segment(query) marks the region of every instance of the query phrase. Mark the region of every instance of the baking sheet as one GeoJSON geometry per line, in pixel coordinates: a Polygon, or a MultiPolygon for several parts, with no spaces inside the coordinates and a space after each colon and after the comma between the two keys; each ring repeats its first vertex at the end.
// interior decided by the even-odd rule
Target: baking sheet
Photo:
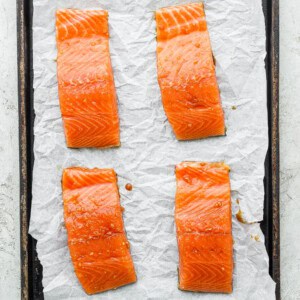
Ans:
{"type": "Polygon", "coordinates": [[[224,298],[239,299],[275,299],[275,285],[268,274],[268,261],[259,224],[242,224],[233,217],[234,246],[235,250],[234,293],[230,295],[214,295],[186,293],[177,290],[177,264],[178,258],[173,218],[175,186],[174,165],[183,160],[225,160],[231,167],[233,214],[240,208],[247,222],[261,221],[263,213],[263,190],[264,160],[268,141],[266,99],[266,79],[264,66],[265,48],[264,20],[260,1],[230,0],[223,1],[211,0],[206,1],[206,11],[213,48],[217,63],[217,74],[226,117],[227,137],[213,138],[201,141],[185,142],[176,141],[163,111],[156,77],[154,9],[168,5],[186,3],[182,1],[100,1],[58,1],[51,3],[34,0],[33,39],[35,106],[36,117],[35,126],[35,157],[32,210],[30,232],[38,241],[37,250],[44,269],[44,293],[46,299],[83,299],[87,297],[81,289],[74,274],[66,243],[66,234],[63,223],[60,183],[62,168],[73,165],[92,167],[114,167],[118,174],[122,203],[125,208],[124,220],[131,246],[133,258],[137,269],[139,283],[92,297],[102,299],[128,299],[135,295],[135,299],[176,299],[200,297],[206,299],[224,298]],[[56,54],[54,20],[55,9],[63,7],[90,8],[107,8],[110,14],[111,53],[119,103],[122,148],[102,150],[92,149],[71,150],[66,148],[58,103],[55,60],[56,54]],[[130,181],[135,189],[128,193],[123,186],[130,181]]]}

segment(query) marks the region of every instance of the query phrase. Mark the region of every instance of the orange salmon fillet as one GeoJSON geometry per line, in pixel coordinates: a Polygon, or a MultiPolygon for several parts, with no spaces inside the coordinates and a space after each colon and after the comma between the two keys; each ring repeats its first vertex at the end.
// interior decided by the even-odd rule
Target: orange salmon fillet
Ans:
{"type": "Polygon", "coordinates": [[[161,91],[164,110],[178,140],[190,140],[223,135],[225,134],[224,116],[221,104],[220,95],[215,72],[215,68],[207,25],[205,16],[203,3],[194,3],[192,4],[182,5],[164,8],[156,11],[157,35],[157,60],[158,80],[161,91]]]}
{"type": "Polygon", "coordinates": [[[57,60],[57,68],[58,86],[60,105],[64,126],[67,146],[72,148],[93,147],[107,148],[106,147],[120,146],[119,121],[116,94],[109,50],[108,12],[104,10],[86,10],[64,9],[56,12],[56,33],[58,53],[57,60]]]}
{"type": "Polygon", "coordinates": [[[233,243],[231,229],[231,207],[229,169],[227,165],[220,163],[182,162],[176,166],[176,177],[177,183],[175,213],[175,219],[179,252],[179,289],[188,291],[205,292],[232,293],[233,259],[233,243]]]}
{"type": "Polygon", "coordinates": [[[136,276],[134,267],[130,252],[129,242],[127,240],[122,217],[122,208],[120,205],[120,200],[117,183],[117,177],[113,169],[89,169],[75,167],[64,169],[62,181],[65,223],[68,234],[68,244],[76,275],[86,293],[93,294],[116,288],[132,283],[136,281],[136,276]]]}

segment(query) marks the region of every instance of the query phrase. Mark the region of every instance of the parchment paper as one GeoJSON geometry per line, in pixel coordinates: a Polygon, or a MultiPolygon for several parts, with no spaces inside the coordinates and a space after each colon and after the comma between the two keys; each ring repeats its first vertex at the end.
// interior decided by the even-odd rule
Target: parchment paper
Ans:
{"type": "Polygon", "coordinates": [[[217,64],[217,73],[226,120],[227,136],[189,142],[178,142],[175,138],[163,110],[156,72],[156,42],[154,12],[156,8],[188,2],[176,0],[161,1],[147,0],[61,0],[57,1],[34,0],[33,39],[34,81],[34,107],[36,112],[34,150],[35,155],[32,210],[30,232],[38,241],[37,249],[43,268],[43,284],[46,299],[222,299],[275,299],[275,285],[268,273],[268,259],[264,245],[264,239],[258,224],[244,224],[237,221],[235,214],[240,208],[247,223],[262,220],[264,192],[263,186],[264,164],[268,141],[267,126],[265,55],[265,28],[261,0],[205,0],[207,18],[213,49],[217,64]],[[109,18],[111,55],[118,97],[122,147],[106,150],[92,149],[71,150],[66,147],[58,99],[56,74],[55,9],[62,8],[109,9],[109,18]],[[234,258],[234,291],[232,295],[188,293],[177,289],[177,274],[178,256],[174,223],[174,204],[175,186],[174,165],[184,160],[207,161],[224,161],[231,166],[231,177],[233,212],[234,258]],[[124,219],[138,278],[138,283],[90,297],[83,292],[74,273],[68,250],[66,231],[64,226],[61,187],[62,169],[69,166],[102,167],[112,167],[118,173],[121,201],[125,208],[124,219]],[[133,184],[133,191],[129,192],[123,187],[129,182],[133,184]]]}

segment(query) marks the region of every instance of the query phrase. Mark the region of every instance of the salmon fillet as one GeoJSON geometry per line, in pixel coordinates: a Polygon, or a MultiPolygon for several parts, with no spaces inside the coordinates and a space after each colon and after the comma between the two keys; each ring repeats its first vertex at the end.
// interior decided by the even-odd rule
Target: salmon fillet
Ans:
{"type": "Polygon", "coordinates": [[[58,53],[57,60],[57,68],[58,86],[60,105],[64,126],[67,146],[72,148],[93,147],[111,147],[120,145],[119,127],[119,123],[116,94],[109,50],[108,12],[104,10],[86,10],[64,9],[56,12],[56,33],[58,53]]]}
{"type": "Polygon", "coordinates": [[[71,257],[77,277],[87,294],[93,294],[116,288],[132,283],[136,281],[136,276],[134,267],[130,252],[130,247],[126,237],[122,216],[122,209],[120,202],[116,175],[113,169],[89,169],[74,167],[64,169],[62,181],[65,225],[68,233],[68,244],[71,257]]]}
{"type": "Polygon", "coordinates": [[[232,293],[233,253],[233,243],[231,229],[231,205],[229,171],[229,167],[222,163],[183,162],[176,166],[176,177],[177,183],[175,213],[175,219],[179,252],[179,289],[183,290],[199,292],[207,292],[232,293]]]}
{"type": "Polygon", "coordinates": [[[178,140],[190,140],[222,135],[226,134],[225,133],[224,117],[220,99],[220,95],[215,72],[215,68],[207,25],[205,17],[204,8],[202,3],[195,3],[191,4],[163,8],[156,12],[157,34],[157,60],[158,80],[161,91],[164,110],[178,140]]]}

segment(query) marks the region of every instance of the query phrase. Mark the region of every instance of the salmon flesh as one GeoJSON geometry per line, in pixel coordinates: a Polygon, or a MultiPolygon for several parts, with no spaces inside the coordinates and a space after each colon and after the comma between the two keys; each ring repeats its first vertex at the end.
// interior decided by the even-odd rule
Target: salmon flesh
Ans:
{"type": "Polygon", "coordinates": [[[130,254],[130,247],[126,235],[122,218],[122,208],[120,204],[120,200],[117,183],[117,177],[113,169],[89,169],[75,167],[64,169],[62,181],[65,225],[68,233],[68,244],[71,257],[77,277],[83,288],[87,294],[93,294],[113,289],[132,283],[136,281],[136,276],[132,258],[130,254]]]}
{"type": "Polygon", "coordinates": [[[231,214],[230,181],[229,176],[229,167],[222,163],[183,162],[176,166],[176,176],[177,184],[175,210],[175,219],[179,252],[179,289],[188,291],[203,292],[232,293],[233,259],[233,248],[231,214]]]}
{"type": "Polygon", "coordinates": [[[120,145],[119,122],[116,94],[109,50],[108,12],[104,10],[87,10],[63,9],[56,12],[56,33],[58,53],[57,58],[57,70],[58,86],[60,105],[64,126],[67,146],[72,148],[93,147],[106,148],[120,145]]]}
{"type": "Polygon", "coordinates": [[[219,90],[216,77],[214,61],[210,41],[209,34],[205,17],[204,7],[202,3],[194,3],[190,4],[168,7],[156,11],[157,36],[157,63],[158,81],[160,86],[164,110],[178,140],[190,140],[223,135],[225,134],[224,114],[222,109],[219,90]]]}

